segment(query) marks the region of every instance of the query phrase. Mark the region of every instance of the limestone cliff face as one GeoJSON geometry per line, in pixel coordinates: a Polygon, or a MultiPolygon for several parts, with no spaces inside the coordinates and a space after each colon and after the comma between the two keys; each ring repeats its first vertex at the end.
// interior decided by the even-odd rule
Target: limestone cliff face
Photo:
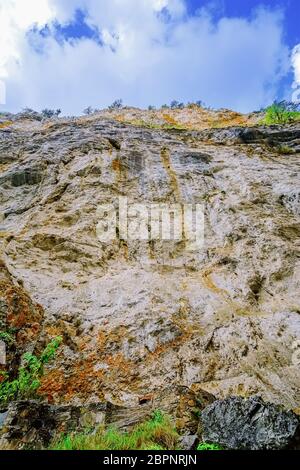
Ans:
{"type": "Polygon", "coordinates": [[[139,127],[100,115],[78,119],[63,119],[46,123],[18,120],[0,130],[0,154],[1,260],[7,283],[31,298],[31,312],[37,310],[37,316],[29,319],[30,341],[28,347],[38,350],[53,336],[62,335],[65,340],[56,361],[48,369],[40,391],[52,402],[81,404],[105,401],[118,405],[133,407],[148,400],[169,401],[165,391],[181,388],[197,394],[201,389],[221,399],[233,395],[248,396],[259,394],[264,399],[295,410],[300,408],[300,373],[296,342],[300,340],[300,267],[299,263],[300,165],[300,127],[236,127],[198,131],[139,127]],[[187,252],[184,242],[125,242],[117,239],[109,244],[100,243],[96,235],[97,207],[105,203],[115,203],[121,194],[132,202],[205,203],[205,247],[199,252],[187,252]]]}

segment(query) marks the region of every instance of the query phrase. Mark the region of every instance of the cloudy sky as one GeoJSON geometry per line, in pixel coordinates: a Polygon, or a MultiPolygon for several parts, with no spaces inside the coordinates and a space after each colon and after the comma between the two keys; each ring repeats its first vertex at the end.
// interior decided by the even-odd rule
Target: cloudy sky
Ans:
{"type": "Polygon", "coordinates": [[[0,105],[0,110],[17,111],[27,106],[39,110],[45,107],[61,108],[65,114],[80,114],[86,106],[105,107],[119,97],[127,104],[142,107],[167,103],[174,99],[185,102],[200,100],[213,107],[227,107],[245,112],[265,106],[277,98],[291,98],[293,92],[300,84],[300,37],[299,19],[300,15],[300,0],[0,0],[0,80],[6,85],[6,105],[0,105]]]}

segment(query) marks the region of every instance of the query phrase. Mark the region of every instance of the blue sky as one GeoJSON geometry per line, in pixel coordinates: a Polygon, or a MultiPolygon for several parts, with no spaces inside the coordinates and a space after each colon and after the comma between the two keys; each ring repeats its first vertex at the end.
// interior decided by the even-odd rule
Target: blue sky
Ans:
{"type": "Polygon", "coordinates": [[[0,109],[16,111],[27,106],[37,109],[48,107],[62,108],[65,114],[79,114],[88,104],[98,108],[107,107],[114,99],[122,98],[126,104],[142,107],[152,104],[157,106],[175,99],[186,102],[200,100],[213,107],[226,107],[246,112],[265,106],[275,99],[291,99],[293,88],[300,87],[300,49],[295,48],[300,42],[299,16],[300,0],[25,0],[0,0],[0,80],[6,84],[6,105],[0,105],[0,109]]]}
{"type": "Polygon", "coordinates": [[[232,17],[250,17],[254,9],[263,5],[271,9],[279,8],[284,11],[284,33],[287,43],[292,47],[296,44],[300,43],[300,0],[216,0],[215,2],[199,0],[187,0],[188,10],[190,14],[194,14],[204,3],[214,5],[216,15],[232,17]]]}
{"type": "MultiPolygon", "coordinates": [[[[284,41],[291,49],[296,45],[300,43],[300,0],[216,0],[212,2],[209,0],[205,1],[201,0],[187,0],[188,12],[192,15],[196,14],[197,11],[204,3],[211,4],[213,10],[216,18],[224,16],[231,18],[241,17],[248,18],[252,15],[255,10],[264,6],[271,10],[280,9],[283,13],[283,21],[282,19],[284,41]]],[[[289,96],[289,91],[294,79],[294,75],[291,69],[280,82],[277,94],[277,99],[288,98],[289,96]]]]}

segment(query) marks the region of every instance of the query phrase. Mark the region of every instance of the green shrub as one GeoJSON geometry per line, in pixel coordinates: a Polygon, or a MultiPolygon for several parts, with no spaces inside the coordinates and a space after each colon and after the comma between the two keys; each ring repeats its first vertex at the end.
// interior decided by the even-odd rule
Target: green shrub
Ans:
{"type": "Polygon", "coordinates": [[[0,340],[7,344],[9,346],[13,344],[14,340],[12,333],[11,333],[7,331],[1,331],[0,334],[0,340]]]}
{"type": "Polygon", "coordinates": [[[51,449],[54,450],[172,450],[176,449],[177,441],[179,437],[169,417],[159,411],[155,411],[151,419],[134,427],[131,432],[121,432],[113,428],[106,430],[101,426],[96,433],[92,434],[84,433],[79,434],[75,433],[63,436],[58,440],[52,444],[51,449]]]}
{"type": "Polygon", "coordinates": [[[58,117],[61,113],[62,112],[61,109],[54,110],[46,108],[41,111],[42,116],[47,119],[50,119],[54,117],[58,117]]]}
{"type": "Polygon", "coordinates": [[[291,155],[296,153],[294,149],[289,147],[285,145],[283,145],[278,147],[278,153],[284,155],[291,155]]]}
{"type": "Polygon", "coordinates": [[[25,353],[22,357],[22,364],[19,369],[17,378],[12,381],[9,380],[7,372],[0,372],[3,380],[0,384],[0,405],[6,405],[9,401],[17,399],[26,399],[35,396],[40,385],[40,380],[44,373],[44,366],[50,362],[54,357],[62,341],[62,337],[57,337],[50,342],[45,349],[42,354],[38,357],[30,353],[25,353]]]}
{"type": "Polygon", "coordinates": [[[93,114],[94,113],[94,109],[90,106],[89,106],[83,110],[83,114],[88,115],[88,116],[93,114]]]}
{"type": "Polygon", "coordinates": [[[202,442],[204,443],[200,443],[197,448],[198,451],[210,451],[225,450],[222,447],[217,444],[213,444],[202,442]]]}
{"type": "Polygon", "coordinates": [[[300,120],[300,116],[299,105],[291,102],[281,101],[283,102],[274,102],[272,106],[268,107],[266,110],[266,115],[264,121],[264,123],[268,125],[279,124],[288,124],[300,120]]]}
{"type": "Polygon", "coordinates": [[[170,105],[170,108],[173,109],[184,109],[185,106],[184,103],[180,102],[176,101],[178,100],[173,100],[170,105]]]}
{"type": "Polygon", "coordinates": [[[123,108],[124,107],[123,105],[123,101],[122,99],[118,99],[114,101],[108,108],[110,110],[118,110],[123,108]]]}

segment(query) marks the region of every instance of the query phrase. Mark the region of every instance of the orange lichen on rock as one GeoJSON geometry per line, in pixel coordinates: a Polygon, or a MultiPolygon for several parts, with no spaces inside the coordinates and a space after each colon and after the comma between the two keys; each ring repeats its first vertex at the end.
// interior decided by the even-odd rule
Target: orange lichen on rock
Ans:
{"type": "Polygon", "coordinates": [[[112,166],[113,170],[117,172],[121,172],[122,167],[121,163],[119,159],[115,159],[114,161],[113,159],[112,166]]]}
{"type": "Polygon", "coordinates": [[[62,328],[56,325],[47,325],[45,328],[45,334],[46,332],[47,336],[52,337],[62,336],[63,334],[62,328]]]}
{"type": "Polygon", "coordinates": [[[163,165],[167,174],[169,178],[170,184],[170,186],[177,200],[181,199],[180,189],[177,177],[177,175],[172,166],[170,151],[166,148],[164,146],[161,151],[161,157],[163,165]]]}
{"type": "Polygon", "coordinates": [[[0,129],[2,129],[8,127],[14,123],[11,121],[3,121],[5,122],[1,122],[0,125],[0,129]]]}
{"type": "Polygon", "coordinates": [[[126,377],[128,373],[132,370],[133,364],[131,361],[127,360],[126,359],[122,353],[117,353],[117,354],[107,357],[105,361],[109,367],[110,373],[116,373],[120,376],[123,375],[126,377]]]}
{"type": "Polygon", "coordinates": [[[96,356],[93,354],[88,357],[77,362],[73,362],[64,372],[60,370],[53,370],[45,374],[41,382],[41,386],[39,390],[39,394],[51,398],[52,401],[60,401],[67,402],[76,396],[78,398],[85,398],[89,395],[94,394],[101,398],[101,392],[103,380],[103,370],[95,370],[96,356]]]}
{"type": "Polygon", "coordinates": [[[63,370],[56,370],[58,369],[49,371],[41,380],[41,385],[38,391],[39,395],[46,397],[50,403],[54,402],[54,398],[62,394],[64,389],[65,383],[65,379],[63,370]]]}
{"type": "Polygon", "coordinates": [[[9,327],[16,329],[18,333],[17,337],[20,341],[24,342],[39,334],[41,321],[43,317],[43,310],[41,306],[32,302],[30,298],[22,288],[16,286],[10,282],[3,279],[0,283],[0,296],[6,304],[6,320],[9,327]]]}
{"type": "Polygon", "coordinates": [[[168,114],[163,114],[163,119],[169,124],[174,126],[178,126],[179,123],[171,116],[168,114]]]}

